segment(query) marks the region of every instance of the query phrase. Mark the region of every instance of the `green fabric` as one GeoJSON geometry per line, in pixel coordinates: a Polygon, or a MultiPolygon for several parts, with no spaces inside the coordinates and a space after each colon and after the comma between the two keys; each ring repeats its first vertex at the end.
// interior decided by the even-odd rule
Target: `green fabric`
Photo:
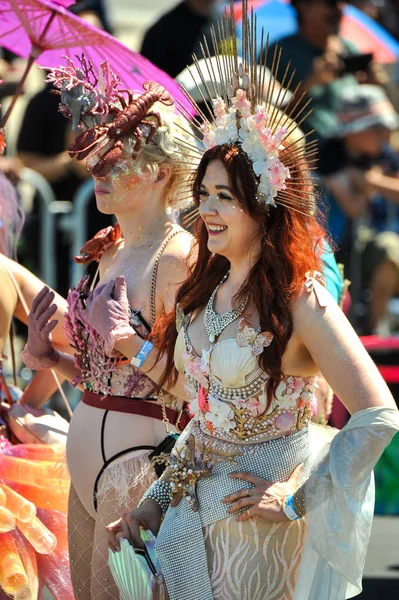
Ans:
{"type": "Polygon", "coordinates": [[[323,266],[323,274],[325,278],[327,290],[328,290],[336,302],[338,303],[340,299],[343,283],[343,281],[337,264],[334,254],[329,245],[328,242],[324,241],[325,251],[322,256],[323,266]]]}
{"type": "Polygon", "coordinates": [[[399,453],[399,435],[396,435],[384,452],[377,464],[374,471],[375,475],[376,489],[375,514],[382,514],[399,515],[399,492],[398,475],[399,453]]]}
{"type": "MultiPolygon", "coordinates": [[[[317,137],[325,139],[334,136],[337,131],[336,106],[338,98],[343,89],[359,85],[355,77],[349,73],[329,84],[314,86],[309,90],[309,96],[313,97],[310,107],[313,111],[302,125],[305,132],[315,129],[317,137]]],[[[278,74],[280,82],[284,75],[287,65],[291,61],[291,69],[295,67],[296,71],[290,89],[294,90],[297,84],[302,82],[309,78],[312,72],[313,59],[324,54],[322,50],[313,46],[298,33],[281,39],[276,43],[282,50],[278,74]]],[[[343,48],[341,54],[347,56],[358,54],[355,46],[350,42],[341,39],[343,48]]],[[[272,46],[268,53],[271,62],[274,53],[274,46],[272,46]]]]}

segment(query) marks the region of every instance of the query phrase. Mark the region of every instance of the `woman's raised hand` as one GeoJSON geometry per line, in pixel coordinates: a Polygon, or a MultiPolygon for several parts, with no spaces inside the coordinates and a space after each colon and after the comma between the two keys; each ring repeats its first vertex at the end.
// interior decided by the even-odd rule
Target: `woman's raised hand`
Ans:
{"type": "Polygon", "coordinates": [[[98,286],[93,293],[86,301],[85,320],[105,341],[105,350],[109,356],[113,350],[117,340],[136,334],[130,324],[130,312],[125,279],[123,276],[119,276],[114,281],[110,281],[104,285],[98,286]]]}
{"type": "Polygon", "coordinates": [[[295,492],[297,488],[299,479],[303,465],[301,464],[295,468],[289,479],[285,482],[271,482],[256,475],[249,472],[235,472],[230,474],[229,477],[235,479],[241,479],[250,483],[254,487],[246,487],[226,496],[223,500],[224,503],[233,503],[227,512],[232,513],[244,508],[247,509],[237,517],[237,521],[244,521],[252,517],[258,516],[270,521],[276,522],[289,521],[283,511],[283,504],[286,496],[295,492]]]}
{"type": "Polygon", "coordinates": [[[155,536],[158,533],[162,519],[162,515],[161,508],[154,501],[144,501],[142,505],[134,510],[127,513],[120,519],[112,523],[105,528],[109,548],[114,551],[120,551],[119,538],[127,539],[132,546],[144,549],[144,544],[140,534],[140,529],[150,530],[155,536]]]}
{"type": "Polygon", "coordinates": [[[32,303],[32,307],[28,317],[28,338],[26,346],[22,354],[22,358],[28,368],[36,370],[51,367],[58,363],[59,357],[58,353],[54,348],[51,339],[51,333],[59,321],[51,319],[57,310],[57,306],[53,302],[55,296],[54,292],[46,286],[37,294],[32,303]]]}

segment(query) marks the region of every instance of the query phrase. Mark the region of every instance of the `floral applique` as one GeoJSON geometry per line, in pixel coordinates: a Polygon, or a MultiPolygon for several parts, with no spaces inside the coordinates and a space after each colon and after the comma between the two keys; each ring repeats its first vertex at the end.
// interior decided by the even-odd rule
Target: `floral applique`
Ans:
{"type": "Polygon", "coordinates": [[[261,402],[261,397],[256,398],[252,397],[247,399],[237,398],[233,398],[232,402],[237,409],[245,409],[251,416],[255,418],[264,413],[266,407],[266,403],[261,402]]]}
{"type": "Polygon", "coordinates": [[[317,377],[312,377],[304,379],[298,377],[290,376],[284,380],[281,381],[276,391],[276,403],[281,408],[287,410],[296,409],[294,408],[300,409],[307,405],[311,405],[315,397],[314,392],[314,388],[318,387],[317,382],[317,377]],[[306,382],[304,386],[304,381],[306,382]]]}
{"type": "Polygon", "coordinates": [[[205,413],[205,420],[211,423],[215,429],[221,429],[228,433],[230,430],[235,428],[236,424],[234,420],[234,412],[230,406],[226,403],[217,399],[214,395],[208,394],[209,411],[205,413]]]}
{"type": "Polygon", "coordinates": [[[207,389],[209,388],[209,365],[210,351],[202,350],[201,357],[194,356],[192,353],[186,352],[181,356],[186,374],[190,376],[198,382],[202,386],[207,389]]]}

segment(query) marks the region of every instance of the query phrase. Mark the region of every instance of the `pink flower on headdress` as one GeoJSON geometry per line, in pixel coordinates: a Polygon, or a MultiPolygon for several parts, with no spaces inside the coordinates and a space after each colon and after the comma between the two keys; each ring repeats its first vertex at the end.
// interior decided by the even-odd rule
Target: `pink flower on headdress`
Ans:
{"type": "Polygon", "coordinates": [[[289,169],[283,165],[283,164],[279,159],[275,159],[272,164],[270,171],[270,176],[269,174],[271,185],[278,191],[285,189],[285,182],[289,175],[289,169]]]}
{"type": "Polygon", "coordinates": [[[278,151],[284,138],[286,137],[287,133],[287,129],[285,128],[279,128],[272,135],[269,129],[270,134],[267,143],[267,148],[269,152],[274,153],[278,151]]]}
{"type": "Polygon", "coordinates": [[[214,141],[215,135],[213,128],[206,122],[204,122],[200,127],[203,134],[203,142],[204,146],[208,149],[214,145],[214,141]]]}
{"type": "Polygon", "coordinates": [[[250,112],[251,104],[247,98],[245,90],[241,89],[237,89],[236,96],[232,99],[232,103],[236,110],[240,112],[242,116],[246,118],[250,116],[250,112]]]}
{"type": "Polygon", "coordinates": [[[224,101],[221,97],[217,97],[217,98],[213,100],[213,107],[214,113],[216,118],[221,118],[226,112],[226,106],[224,101]]]}
{"type": "Polygon", "coordinates": [[[266,108],[263,106],[257,106],[255,115],[253,117],[254,123],[255,121],[256,128],[260,130],[260,129],[265,127],[269,117],[268,113],[266,112],[266,108]]]}
{"type": "Polygon", "coordinates": [[[318,407],[317,398],[315,394],[313,394],[311,402],[311,411],[313,416],[317,415],[318,409],[318,407]]]}
{"type": "Polygon", "coordinates": [[[279,147],[283,140],[286,136],[288,132],[287,128],[285,127],[281,127],[277,129],[274,135],[275,138],[279,145],[279,147]]]}
{"type": "Polygon", "coordinates": [[[264,145],[266,151],[269,152],[273,152],[274,150],[274,143],[273,134],[270,128],[262,128],[259,135],[260,142],[264,145]]]}

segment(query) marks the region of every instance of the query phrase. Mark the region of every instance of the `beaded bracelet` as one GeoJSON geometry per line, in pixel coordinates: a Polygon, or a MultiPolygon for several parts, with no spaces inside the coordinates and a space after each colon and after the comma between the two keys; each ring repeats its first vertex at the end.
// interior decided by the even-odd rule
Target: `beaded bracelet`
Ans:
{"type": "Polygon", "coordinates": [[[165,480],[156,480],[145,493],[140,501],[138,507],[146,500],[151,500],[156,502],[160,506],[162,514],[162,518],[164,517],[169,507],[171,501],[171,497],[170,482],[165,480]]]}
{"type": "Polygon", "coordinates": [[[293,495],[293,503],[295,511],[300,517],[304,517],[306,513],[305,487],[303,484],[301,487],[297,489],[295,493],[293,495]]]}
{"type": "Polygon", "coordinates": [[[141,368],[154,346],[150,341],[146,340],[136,356],[131,359],[131,365],[137,368],[141,368]]]}

